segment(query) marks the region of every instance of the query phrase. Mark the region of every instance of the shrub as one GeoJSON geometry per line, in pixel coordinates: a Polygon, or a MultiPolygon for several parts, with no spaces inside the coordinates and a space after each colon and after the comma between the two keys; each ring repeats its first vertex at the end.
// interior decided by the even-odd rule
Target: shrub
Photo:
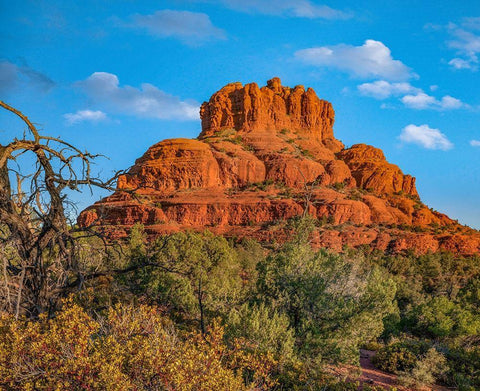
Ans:
{"type": "Polygon", "coordinates": [[[256,186],[263,191],[267,190],[269,186],[273,185],[274,183],[275,182],[271,179],[266,179],[266,180],[262,182],[256,183],[256,186]]]}
{"type": "Polygon", "coordinates": [[[348,199],[357,201],[361,201],[363,198],[362,192],[357,189],[356,189],[352,191],[348,194],[348,199]]]}
{"type": "Polygon", "coordinates": [[[358,382],[350,382],[338,381],[336,382],[332,382],[323,387],[322,386],[322,390],[329,391],[356,391],[360,388],[358,382]]]}
{"type": "Polygon", "coordinates": [[[289,325],[289,319],[285,314],[281,314],[263,304],[256,306],[250,306],[245,304],[238,309],[233,309],[230,313],[228,318],[227,335],[231,337],[242,338],[250,343],[257,352],[272,353],[283,360],[292,359],[295,340],[293,331],[289,325]]]}
{"type": "Polygon", "coordinates": [[[424,342],[414,341],[404,341],[391,344],[379,350],[373,360],[374,365],[380,369],[388,372],[400,374],[399,379],[404,385],[411,387],[433,384],[439,378],[445,379],[448,370],[447,361],[444,355],[424,342]]]}
{"type": "Polygon", "coordinates": [[[223,341],[223,328],[215,322],[205,335],[198,333],[178,334],[170,322],[153,307],[143,306],[133,307],[120,305],[110,309],[106,318],[94,320],[70,300],[65,303],[65,307],[53,320],[41,315],[39,321],[16,320],[11,316],[1,316],[0,321],[0,386],[13,390],[54,389],[83,390],[103,390],[132,389],[141,390],[160,389],[191,390],[240,390],[257,387],[261,390],[275,385],[270,375],[276,363],[270,355],[253,354],[244,348],[248,344],[234,339],[229,347],[223,341]]]}
{"type": "Polygon", "coordinates": [[[412,314],[416,323],[415,330],[419,335],[425,334],[432,337],[438,338],[453,337],[471,335],[478,335],[480,332],[480,316],[465,309],[460,305],[450,300],[444,296],[438,296],[433,298],[425,304],[418,307],[412,314]]]}
{"type": "Polygon", "coordinates": [[[242,136],[239,135],[237,136],[236,137],[227,139],[227,141],[231,141],[229,142],[239,145],[243,145],[243,140],[242,136]]]}
{"type": "Polygon", "coordinates": [[[401,371],[406,371],[413,368],[417,359],[416,351],[419,349],[413,349],[413,344],[399,343],[394,343],[396,344],[389,345],[379,350],[374,357],[373,360],[374,365],[380,369],[388,372],[395,373],[401,371]]]}
{"type": "Polygon", "coordinates": [[[376,341],[370,341],[363,346],[364,349],[374,351],[378,351],[384,347],[384,345],[376,341]]]}
{"type": "Polygon", "coordinates": [[[448,369],[445,356],[432,347],[421,357],[416,361],[414,367],[409,371],[402,373],[399,377],[400,382],[410,387],[413,386],[425,386],[433,384],[437,380],[444,377],[448,369]]]}
{"type": "Polygon", "coordinates": [[[343,182],[337,182],[332,185],[334,189],[338,191],[344,189],[345,187],[345,183],[343,182]]]}
{"type": "Polygon", "coordinates": [[[236,134],[236,130],[233,128],[225,128],[227,129],[222,129],[217,131],[214,133],[214,137],[216,137],[225,138],[236,134]]]}
{"type": "Polygon", "coordinates": [[[308,150],[301,148],[300,149],[300,153],[304,156],[311,159],[315,159],[315,156],[308,150]]]}
{"type": "Polygon", "coordinates": [[[373,360],[374,365],[380,369],[389,372],[399,374],[399,380],[405,385],[411,387],[433,384],[438,379],[446,380],[448,369],[447,361],[445,356],[434,348],[430,346],[425,342],[408,340],[391,344],[379,350],[373,360]]]}
{"type": "Polygon", "coordinates": [[[458,386],[460,391],[471,391],[480,389],[480,347],[478,346],[468,348],[463,348],[459,347],[448,350],[446,355],[450,369],[448,376],[448,383],[454,386],[458,386]]]}
{"type": "Polygon", "coordinates": [[[280,371],[275,374],[275,380],[277,380],[278,388],[276,389],[285,390],[299,391],[310,390],[326,390],[326,385],[331,383],[335,380],[324,372],[321,360],[315,359],[301,358],[303,359],[293,359],[282,364],[280,371]]]}

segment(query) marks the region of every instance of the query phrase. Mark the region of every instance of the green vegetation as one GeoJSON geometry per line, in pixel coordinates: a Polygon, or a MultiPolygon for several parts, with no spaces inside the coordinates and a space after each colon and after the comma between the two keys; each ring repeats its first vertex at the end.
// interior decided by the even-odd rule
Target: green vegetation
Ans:
{"type": "Polygon", "coordinates": [[[302,155],[310,159],[315,160],[315,156],[309,150],[299,147],[298,148],[299,150],[302,155]]]}
{"type": "Polygon", "coordinates": [[[228,137],[233,136],[237,133],[235,129],[233,128],[229,128],[225,129],[219,130],[215,132],[213,137],[223,138],[227,138],[228,137]]]}
{"type": "Polygon", "coordinates": [[[398,307],[397,312],[384,318],[385,329],[381,339],[388,343],[384,348],[380,349],[375,359],[379,368],[399,374],[407,385],[421,385],[437,379],[461,390],[477,390],[480,386],[480,347],[478,342],[480,335],[480,260],[478,256],[470,258],[455,257],[450,254],[437,253],[416,257],[412,255],[394,256],[370,255],[370,261],[385,268],[393,277],[397,284],[396,302],[398,307]]]}
{"type": "Polygon", "coordinates": [[[353,200],[357,201],[361,201],[363,198],[364,191],[362,189],[358,189],[356,188],[354,189],[353,189],[348,193],[347,198],[353,200]]]}
{"type": "Polygon", "coordinates": [[[262,182],[257,182],[247,185],[247,188],[255,189],[256,191],[261,190],[261,191],[265,191],[271,186],[278,185],[271,179],[267,179],[262,182]]]}
{"type": "Polygon", "coordinates": [[[312,228],[311,221],[300,220],[296,238],[258,264],[257,300],[264,301],[288,316],[298,341],[303,341],[298,346],[299,353],[310,356],[327,358],[331,361],[358,362],[358,349],[361,344],[379,336],[383,329],[382,318],[393,310],[393,298],[395,294],[395,285],[391,279],[383,279],[377,267],[364,268],[361,261],[353,257],[349,259],[323,251],[313,251],[309,243],[306,230],[312,228]],[[362,335],[357,334],[359,326],[363,330],[362,335]]]}
{"type": "MultiPolygon", "coordinates": [[[[0,261],[0,388],[10,390],[358,390],[358,383],[329,373],[330,365],[359,364],[359,351],[362,346],[376,349],[375,366],[398,375],[400,380],[411,389],[439,381],[462,391],[480,390],[480,256],[464,258],[444,253],[391,255],[364,247],[339,254],[311,247],[315,226],[333,225],[333,215],[316,220],[306,215],[282,223],[289,237],[279,243],[262,244],[253,240],[226,238],[207,232],[180,232],[149,239],[140,224],[131,228],[128,239],[116,244],[107,242],[100,232],[71,225],[65,209],[68,204],[66,188],[76,191],[86,184],[111,190],[116,177],[104,182],[90,174],[93,156],[55,138],[41,136],[33,124],[19,112],[3,103],[3,107],[20,116],[27,126],[32,139],[15,139],[8,148],[2,147],[3,164],[0,168],[0,261]],[[28,151],[34,155],[34,173],[20,175],[17,158],[28,151]],[[30,179],[30,194],[22,192],[22,181],[30,179]],[[17,185],[13,185],[9,171],[17,174],[17,185]],[[84,170],[77,176],[75,161],[84,170]]],[[[262,191],[275,184],[269,180],[251,186],[262,191]]],[[[335,183],[334,189],[348,191],[343,183],[335,183]]],[[[224,137],[232,137],[231,130],[224,130],[224,137]]],[[[291,188],[277,184],[287,194],[291,188]]],[[[363,194],[347,192],[354,199],[363,194]]]]}
{"type": "Polygon", "coordinates": [[[333,184],[332,187],[334,189],[337,191],[340,191],[344,189],[345,187],[345,183],[343,182],[337,182],[333,184]]]}
{"type": "Polygon", "coordinates": [[[326,364],[359,363],[359,347],[366,346],[378,350],[374,363],[380,369],[397,374],[404,385],[415,387],[439,381],[463,390],[474,390],[480,386],[478,337],[480,330],[480,258],[457,258],[447,254],[389,256],[384,254],[350,250],[342,254],[312,249],[309,240],[316,221],[304,218],[290,221],[291,239],[282,245],[269,249],[252,240],[230,240],[208,233],[181,232],[148,241],[140,225],[135,226],[121,252],[110,252],[106,259],[90,258],[102,244],[91,237],[83,243],[83,262],[86,274],[95,270],[101,278],[86,280],[84,288],[74,294],[53,318],[42,314],[38,320],[30,321],[5,314],[1,319],[0,355],[1,385],[10,389],[54,388],[58,387],[108,389],[111,379],[129,389],[161,389],[167,384],[174,384],[176,389],[232,389],[355,390],[358,384],[331,377],[326,364]]]}

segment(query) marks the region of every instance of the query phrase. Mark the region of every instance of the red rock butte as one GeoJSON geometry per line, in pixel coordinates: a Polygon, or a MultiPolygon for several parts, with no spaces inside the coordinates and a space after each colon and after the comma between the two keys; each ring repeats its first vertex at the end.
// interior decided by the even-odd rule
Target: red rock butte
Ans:
{"type": "Polygon", "coordinates": [[[124,237],[135,223],[142,223],[149,234],[158,235],[187,229],[206,230],[229,236],[252,237],[264,241],[283,241],[288,235],[288,219],[308,213],[319,220],[313,239],[314,245],[340,251],[347,247],[365,246],[393,253],[409,250],[419,253],[446,251],[464,255],[480,254],[480,232],[459,224],[445,215],[430,209],[420,201],[413,176],[403,174],[399,167],[388,162],[381,150],[369,145],[358,144],[347,149],[334,137],[333,128],[335,114],[331,103],[318,98],[314,90],[300,86],[292,88],[282,86],[279,78],[274,78],[261,88],[256,84],[231,83],[222,88],[201,106],[202,131],[197,139],[171,139],[162,141],[150,147],[118,181],[116,192],[84,210],[78,218],[79,225],[97,227],[112,237],[124,237]]]}

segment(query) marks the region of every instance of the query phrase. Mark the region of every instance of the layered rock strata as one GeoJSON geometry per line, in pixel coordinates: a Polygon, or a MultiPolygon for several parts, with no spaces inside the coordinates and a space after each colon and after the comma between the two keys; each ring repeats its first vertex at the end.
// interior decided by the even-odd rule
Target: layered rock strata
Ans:
{"type": "Polygon", "coordinates": [[[260,240],[284,240],[288,232],[285,221],[306,211],[317,219],[319,227],[314,236],[314,244],[340,251],[346,247],[364,246],[394,253],[410,250],[421,253],[445,250],[464,255],[480,253],[480,234],[425,206],[420,200],[415,185],[415,179],[387,161],[381,149],[359,143],[347,149],[333,135],[334,111],[330,102],[319,99],[313,89],[300,86],[292,88],[282,86],[277,77],[260,88],[254,83],[243,86],[239,83],[228,84],[201,106],[202,131],[197,139],[173,139],[161,141],[149,148],[127,173],[119,178],[116,192],[88,208],[80,214],[78,221],[81,226],[98,226],[114,237],[125,236],[134,223],[142,223],[152,236],[187,229],[201,230],[208,229],[218,234],[254,237],[260,240]]]}

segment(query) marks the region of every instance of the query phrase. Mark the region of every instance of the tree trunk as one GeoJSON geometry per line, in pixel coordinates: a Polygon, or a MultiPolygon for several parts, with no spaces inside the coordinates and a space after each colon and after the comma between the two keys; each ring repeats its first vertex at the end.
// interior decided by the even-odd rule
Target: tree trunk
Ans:
{"type": "Polygon", "coordinates": [[[204,308],[202,298],[203,300],[202,284],[201,279],[199,279],[198,286],[198,290],[197,294],[199,307],[200,311],[200,325],[201,333],[205,335],[205,331],[204,312],[204,308]]]}

